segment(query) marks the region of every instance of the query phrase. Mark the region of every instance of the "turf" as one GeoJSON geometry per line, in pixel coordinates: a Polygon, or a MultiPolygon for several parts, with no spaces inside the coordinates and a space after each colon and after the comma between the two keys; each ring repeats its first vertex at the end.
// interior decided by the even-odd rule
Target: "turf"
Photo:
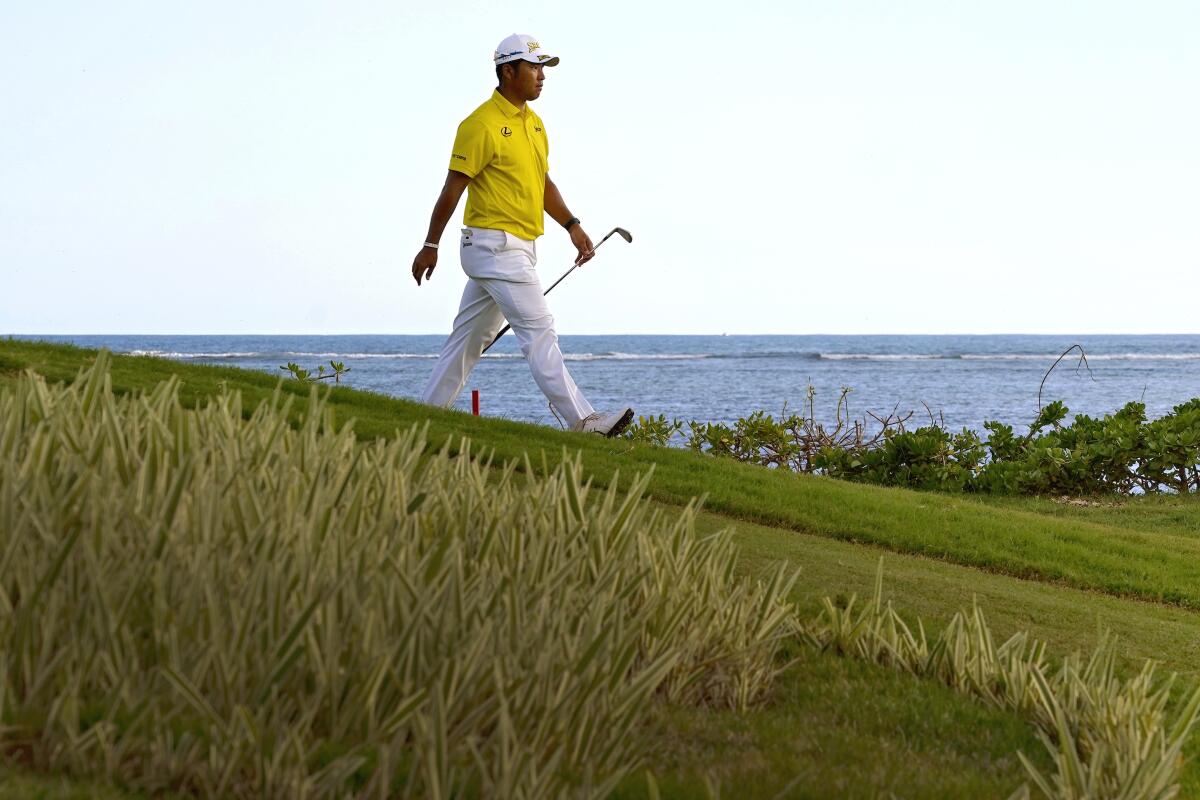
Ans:
{"type": "Polygon", "coordinates": [[[1152,533],[1165,533],[1194,538],[1200,537],[1200,503],[1194,497],[1177,495],[1145,495],[1121,498],[1017,497],[980,498],[980,502],[996,507],[1028,511],[1043,515],[1090,522],[1152,533]]]}
{"type": "MultiPolygon", "coordinates": [[[[626,484],[635,474],[655,469],[649,492],[660,501],[680,505],[699,493],[706,496],[708,509],[723,516],[931,557],[1013,576],[1038,579],[1113,594],[1200,608],[1200,540],[1174,529],[1146,531],[1127,527],[1114,515],[1092,519],[1067,513],[1055,515],[961,497],[873,487],[755,467],[675,449],[638,445],[510,421],[480,418],[347,388],[329,390],[341,421],[353,419],[356,432],[364,439],[391,435],[399,428],[428,423],[431,442],[455,444],[464,436],[483,444],[502,460],[521,458],[527,452],[545,454],[552,463],[565,452],[582,452],[589,473],[598,484],[626,484]]],[[[275,376],[231,368],[184,364],[154,358],[121,356],[113,359],[113,385],[120,392],[149,386],[171,374],[180,376],[184,400],[197,403],[223,385],[242,391],[248,412],[281,385],[275,376]]],[[[66,346],[9,339],[0,343],[0,378],[29,367],[54,380],[69,380],[94,352],[66,346]]],[[[282,391],[294,400],[298,414],[307,402],[309,388],[294,381],[282,383],[282,391]]]]}
{"type": "MultiPolygon", "coordinates": [[[[1129,664],[1150,656],[1193,677],[1200,671],[1200,589],[1197,532],[1200,504],[1191,498],[1147,498],[1076,505],[1051,499],[983,499],[892,490],[797,476],[678,451],[615,442],[508,421],[477,418],[341,387],[330,392],[340,422],[350,419],[362,438],[384,436],[427,420],[433,443],[468,437],[503,460],[531,452],[533,466],[578,451],[596,483],[625,482],[635,473],[655,469],[649,492],[659,501],[673,507],[700,493],[709,498],[698,524],[705,533],[733,525],[744,572],[753,576],[784,562],[802,569],[793,599],[810,612],[826,594],[870,594],[880,557],[884,559],[886,591],[910,617],[920,616],[934,627],[977,598],[999,636],[1028,629],[1058,654],[1094,646],[1099,628],[1112,629],[1129,664]]],[[[659,721],[661,749],[650,757],[664,796],[704,797],[709,779],[727,796],[878,796],[891,792],[913,797],[1006,796],[1022,779],[1015,751],[1044,758],[1029,728],[1013,715],[996,712],[928,681],[917,681],[882,668],[826,656],[803,654],[780,680],[768,706],[744,715],[676,711],[659,721]]],[[[113,383],[118,392],[144,389],[174,373],[182,379],[182,395],[197,403],[223,385],[242,391],[247,412],[280,386],[275,375],[125,356],[114,358],[113,383]]],[[[0,340],[0,382],[29,367],[54,380],[69,380],[94,353],[68,346],[0,340]]],[[[6,796],[63,798],[89,795],[52,792],[43,778],[9,770],[0,780],[29,788],[6,796]]],[[[1193,761],[1185,775],[1184,796],[1200,795],[1200,772],[1193,761]]],[[[622,785],[621,797],[647,797],[645,780],[638,775],[622,785]]],[[[303,410],[309,389],[293,381],[279,387],[303,410]]]]}
{"type": "MultiPolygon", "coordinates": [[[[672,714],[658,722],[658,738],[663,747],[652,756],[654,776],[664,797],[706,799],[714,794],[749,799],[758,798],[886,797],[892,792],[907,798],[1006,797],[1025,779],[1016,755],[1019,749],[1045,769],[1048,762],[1030,727],[1014,716],[981,706],[934,682],[920,680],[875,665],[802,651],[797,662],[781,679],[768,706],[752,714],[688,712],[672,714]],[[710,794],[705,781],[718,790],[710,794]]],[[[624,782],[617,798],[646,798],[646,781],[640,774],[624,782]]]]}
{"type": "Polygon", "coordinates": [[[820,599],[828,595],[870,597],[873,593],[876,573],[882,557],[884,573],[884,594],[911,622],[920,617],[929,628],[939,628],[956,612],[978,602],[996,635],[1004,637],[1023,630],[1049,643],[1052,652],[1061,654],[1095,648],[1102,629],[1116,635],[1118,651],[1130,666],[1152,658],[1168,670],[1200,679],[1200,615],[1190,609],[1164,604],[1133,600],[1046,582],[1016,579],[938,560],[743,522],[733,522],[716,514],[704,513],[699,516],[698,530],[707,533],[733,526],[741,557],[741,569],[750,575],[761,574],[783,562],[801,569],[792,597],[804,613],[816,613],[820,599]]]}
{"type": "MultiPolygon", "coordinates": [[[[664,797],[706,799],[715,796],[754,800],[774,798],[881,797],[897,791],[907,798],[1006,797],[1026,779],[1015,753],[1022,751],[1045,770],[1048,761],[1030,726],[1016,716],[985,707],[934,682],[919,680],[880,666],[801,650],[763,707],[750,713],[669,711],[655,721],[653,733],[660,746],[645,759],[664,797]]],[[[0,766],[0,798],[30,800],[138,800],[143,797],[101,781],[84,781],[0,766]]],[[[649,798],[644,769],[625,780],[613,798],[649,798]]]]}
{"type": "Polygon", "coordinates": [[[141,800],[144,795],[127,792],[103,781],[81,780],[64,776],[42,775],[23,769],[0,765],[0,800],[141,800]]]}

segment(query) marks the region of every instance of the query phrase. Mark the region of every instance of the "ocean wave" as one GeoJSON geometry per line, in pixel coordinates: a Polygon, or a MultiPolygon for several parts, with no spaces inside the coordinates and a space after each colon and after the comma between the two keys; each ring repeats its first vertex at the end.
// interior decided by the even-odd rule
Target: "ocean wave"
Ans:
{"type": "MultiPolygon", "coordinates": [[[[982,361],[1054,363],[1061,353],[1032,354],[1026,353],[963,353],[959,354],[913,353],[822,353],[798,351],[770,351],[715,353],[635,353],[611,351],[596,353],[564,353],[564,360],[572,362],[611,361],[672,361],[774,359],[813,359],[829,361],[903,362],[916,361],[982,361]]],[[[150,356],[181,360],[261,359],[274,360],[285,359],[394,360],[433,360],[439,356],[435,353],[359,353],[272,351],[184,352],[149,349],[135,349],[126,352],[135,356],[150,356]]],[[[1110,353],[1088,354],[1088,361],[1200,361],[1200,352],[1181,353],[1110,353]]],[[[490,360],[522,360],[522,353],[505,353],[489,353],[483,357],[490,360]]],[[[1079,360],[1072,353],[1063,362],[1079,360]]]]}
{"type": "MultiPolygon", "coordinates": [[[[609,352],[605,353],[563,353],[563,361],[578,362],[601,361],[664,361],[697,360],[722,357],[712,354],[683,354],[673,353],[651,354],[638,354],[618,352],[609,352]]],[[[489,353],[484,356],[485,359],[518,360],[525,359],[522,353],[489,353]]]]}
{"type": "Polygon", "coordinates": [[[953,357],[934,354],[882,354],[860,353],[820,353],[819,358],[823,360],[846,361],[908,361],[931,360],[942,360],[953,357]]]}
{"type": "MultiPolygon", "coordinates": [[[[915,361],[938,360],[999,361],[1028,361],[1053,363],[1062,353],[1038,354],[1022,354],[1018,353],[978,354],[969,353],[959,354],[883,354],[861,353],[821,353],[820,358],[824,360],[844,361],[915,361]]],[[[1088,361],[1185,361],[1200,360],[1200,353],[1113,353],[1109,354],[1087,354],[1088,361]]],[[[1063,361],[1078,360],[1078,355],[1071,354],[1063,361]]]]}
{"type": "Polygon", "coordinates": [[[172,352],[157,350],[140,350],[136,349],[128,351],[127,355],[138,356],[149,356],[174,359],[216,359],[239,358],[249,358],[263,355],[256,352],[228,352],[214,353],[204,352],[198,353],[172,352]]]}
{"type": "MultiPolygon", "coordinates": [[[[563,356],[565,361],[683,361],[717,359],[801,358],[818,359],[820,354],[813,352],[780,351],[718,353],[633,353],[617,351],[594,353],[589,352],[579,353],[566,352],[563,356]]],[[[364,359],[436,359],[438,354],[382,353],[286,352],[285,356],[307,358],[342,358],[347,360],[364,359]]],[[[485,355],[484,359],[521,360],[525,357],[519,352],[493,352],[485,355]]]]}
{"type": "MultiPolygon", "coordinates": [[[[1200,360],[1200,353],[1117,353],[1105,354],[1087,354],[1088,361],[1151,361],[1200,360]]],[[[964,354],[957,357],[964,360],[1028,361],[1048,361],[1052,362],[1060,357],[1061,353],[1051,354],[964,354]]],[[[1063,361],[1078,360],[1078,354],[1071,353],[1063,361]]]]}
{"type": "MultiPolygon", "coordinates": [[[[564,360],[571,361],[616,360],[688,360],[710,358],[713,354],[641,354],[617,352],[605,353],[564,353],[564,360]]],[[[312,353],[290,352],[285,355],[296,357],[319,358],[342,358],[347,360],[368,359],[436,359],[439,354],[385,353],[312,353]]],[[[483,358],[506,360],[520,360],[525,357],[520,353],[488,353],[483,358]]]]}
{"type": "Polygon", "coordinates": [[[631,361],[648,360],[652,361],[669,360],[700,360],[714,357],[714,355],[702,353],[697,354],[665,353],[636,354],[620,352],[596,353],[570,353],[564,354],[564,360],[571,361],[604,361],[608,360],[623,361],[631,361]]]}
{"type": "Polygon", "coordinates": [[[283,354],[289,357],[356,360],[379,359],[436,359],[439,354],[401,353],[344,353],[328,352],[324,353],[304,352],[287,352],[283,354]]]}

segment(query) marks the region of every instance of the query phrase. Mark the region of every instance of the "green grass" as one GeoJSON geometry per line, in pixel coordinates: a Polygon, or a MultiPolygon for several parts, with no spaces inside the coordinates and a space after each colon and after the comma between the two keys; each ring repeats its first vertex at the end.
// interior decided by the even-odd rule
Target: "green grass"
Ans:
{"type": "MultiPolygon", "coordinates": [[[[745,573],[760,574],[784,561],[803,568],[793,598],[809,610],[826,594],[870,594],[879,557],[884,555],[886,591],[907,614],[938,626],[977,597],[998,636],[1027,629],[1058,654],[1094,646],[1101,626],[1117,633],[1121,652],[1131,663],[1147,656],[1195,677],[1200,671],[1200,597],[1200,504],[1194,498],[1145,498],[1084,508],[1040,498],[985,499],[927,494],[806,478],[671,450],[632,445],[508,421],[473,417],[341,387],[330,394],[340,420],[355,419],[355,430],[364,438],[385,436],[428,419],[432,442],[465,436],[504,459],[543,452],[554,465],[563,451],[580,452],[596,483],[624,482],[653,466],[650,494],[670,506],[702,493],[709,499],[699,527],[707,532],[734,524],[745,573]]],[[[726,796],[770,797],[793,782],[788,796],[877,796],[892,790],[905,797],[1005,796],[1023,779],[1014,751],[1043,758],[1030,729],[1012,715],[992,711],[943,687],[873,666],[827,656],[808,655],[782,675],[769,705],[748,715],[682,712],[663,719],[655,769],[665,796],[702,797],[704,777],[714,778],[726,796]]],[[[181,376],[184,399],[196,403],[224,384],[242,391],[248,411],[277,387],[277,377],[238,369],[179,364],[152,358],[116,357],[111,371],[118,392],[146,388],[173,373],[181,376]]],[[[0,381],[28,367],[56,380],[69,380],[92,353],[74,347],[0,340],[0,381]]],[[[1200,796],[1200,771],[1193,760],[1186,773],[1183,796],[1200,796]]],[[[644,780],[626,781],[621,797],[645,797],[644,780]]],[[[304,407],[308,388],[288,382],[283,385],[304,407]]]]}
{"type": "Polygon", "coordinates": [[[64,776],[44,775],[0,764],[0,800],[141,800],[145,795],[130,793],[103,781],[79,780],[64,776]]]}
{"type": "MultiPolygon", "coordinates": [[[[892,791],[906,798],[1006,797],[1025,779],[1015,753],[1021,749],[1041,767],[1048,762],[1030,727],[1018,718],[969,701],[944,686],[866,663],[803,651],[798,662],[782,676],[768,706],[752,714],[677,712],[657,723],[662,749],[654,755],[654,775],[665,797],[706,799],[705,778],[727,796],[750,799],[773,798],[881,797],[892,791]]],[[[644,777],[626,780],[617,798],[646,798],[644,777]]]]}
{"type": "MultiPolygon", "coordinates": [[[[1006,637],[1022,629],[1050,643],[1055,653],[1092,649],[1098,642],[1098,630],[1107,629],[1118,637],[1118,649],[1131,663],[1152,657],[1170,670],[1200,678],[1200,614],[1182,607],[1131,600],[1044,582],[1015,579],[933,559],[904,554],[738,521],[735,527],[744,571],[759,575],[785,561],[802,569],[792,597],[804,611],[815,611],[821,598],[832,593],[870,597],[881,555],[884,560],[885,598],[890,597],[910,620],[920,616],[927,625],[945,623],[958,609],[969,608],[975,599],[984,608],[995,634],[1006,637]]],[[[698,529],[712,533],[732,523],[718,514],[700,514],[698,529]]]]}
{"type": "Polygon", "coordinates": [[[1042,515],[1082,521],[1152,533],[1163,533],[1200,538],[1200,504],[1195,497],[1175,495],[1150,495],[1124,498],[1069,498],[1011,497],[981,498],[979,502],[996,507],[1032,512],[1042,515]]]}
{"type": "MultiPolygon", "coordinates": [[[[1093,650],[1103,629],[1117,636],[1116,648],[1130,672],[1148,658],[1187,678],[1181,689],[1200,679],[1200,614],[1186,608],[1123,598],[1051,583],[1020,579],[937,560],[745,522],[735,522],[735,529],[741,557],[740,568],[750,575],[763,574],[783,561],[802,569],[791,598],[805,611],[814,611],[822,598],[833,593],[864,599],[872,595],[879,561],[883,557],[885,598],[891,598],[911,623],[920,617],[929,629],[939,629],[954,613],[976,602],[983,608],[994,634],[1001,639],[1023,630],[1046,642],[1053,654],[1093,650]]],[[[1190,760],[1184,770],[1182,797],[1200,797],[1200,743],[1193,738],[1190,760]]],[[[714,532],[731,524],[727,517],[703,512],[697,522],[701,532],[714,532]]],[[[907,741],[913,732],[905,725],[898,727],[907,741]]],[[[973,735],[966,729],[956,729],[955,735],[973,735]]],[[[944,796],[990,796],[986,794],[951,794],[944,796]]],[[[1041,757],[1041,750],[1023,750],[1041,757]]]]}
{"type": "MultiPolygon", "coordinates": [[[[333,388],[330,395],[342,420],[353,418],[360,438],[375,438],[428,420],[431,442],[467,436],[493,450],[499,460],[520,458],[525,452],[544,452],[553,465],[564,450],[582,452],[587,469],[598,484],[627,484],[634,474],[655,468],[650,494],[665,503],[682,504],[697,494],[705,494],[709,510],[728,517],[926,556],[1013,576],[1038,579],[1113,594],[1200,608],[1200,582],[1195,564],[1200,563],[1200,540],[1173,530],[1145,531],[1122,526],[1117,516],[1047,515],[1043,510],[983,503],[975,499],[875,487],[791,474],[712,458],[698,458],[690,452],[601,439],[512,421],[478,418],[348,388],[333,388]]],[[[225,384],[242,391],[249,411],[278,385],[276,376],[231,368],[180,364],[153,357],[115,357],[112,378],[118,392],[152,385],[174,372],[183,380],[183,399],[196,402],[225,384]]],[[[54,380],[69,380],[92,352],[66,346],[10,340],[0,343],[0,375],[29,367],[54,380]]],[[[293,382],[284,385],[303,407],[308,388],[293,382]]]]}
{"type": "MultiPolygon", "coordinates": [[[[663,797],[708,799],[707,781],[723,795],[752,800],[775,798],[880,797],[892,790],[907,798],[1005,797],[1025,779],[1015,753],[1020,750],[1044,768],[1048,761],[1030,726],[1015,716],[983,706],[936,683],[920,680],[877,665],[799,650],[797,662],[781,676],[767,706],[750,713],[673,711],[657,719],[652,733],[661,744],[648,760],[663,797]]],[[[79,780],[0,766],[0,800],[141,800],[145,795],[129,792],[102,781],[79,780]]],[[[645,778],[641,772],[624,782],[614,798],[640,800],[648,797],[645,778]]]]}

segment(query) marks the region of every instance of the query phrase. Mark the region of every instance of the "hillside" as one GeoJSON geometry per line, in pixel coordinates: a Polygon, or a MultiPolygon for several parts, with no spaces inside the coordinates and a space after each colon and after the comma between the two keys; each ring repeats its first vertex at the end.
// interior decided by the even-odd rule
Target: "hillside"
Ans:
{"type": "MultiPolygon", "coordinates": [[[[870,593],[881,554],[887,592],[907,619],[940,625],[977,598],[998,636],[1027,630],[1059,655],[1094,646],[1101,626],[1115,632],[1126,665],[1150,657],[1194,677],[1200,640],[1199,504],[1187,497],[1074,506],[1047,499],[989,501],[884,489],[787,474],[691,454],[431,409],[407,401],[338,387],[327,392],[338,425],[351,423],[360,440],[384,439],[423,425],[432,451],[447,443],[452,453],[470,438],[472,451],[547,476],[568,456],[579,455],[594,486],[627,489],[637,475],[654,469],[645,493],[670,515],[699,495],[706,499],[695,525],[701,533],[732,527],[742,575],[763,577],[782,565],[801,569],[791,595],[800,608],[815,612],[820,597],[870,593]]],[[[663,791],[671,796],[704,796],[706,781],[747,796],[870,795],[889,788],[905,796],[1005,796],[1024,779],[1015,751],[1044,758],[1031,730],[1018,716],[986,707],[943,686],[854,660],[801,652],[780,679],[768,702],[748,713],[677,711],[656,721],[659,750],[648,757],[663,791]],[[872,753],[870,770],[856,766],[865,752],[872,753]]],[[[112,386],[119,393],[143,391],[176,374],[184,403],[199,406],[223,387],[241,392],[247,417],[281,385],[274,375],[122,356],[113,359],[112,386]]],[[[10,340],[0,343],[0,381],[10,383],[27,368],[55,381],[68,381],[96,354],[74,348],[10,340]]],[[[310,398],[307,386],[285,381],[280,389],[293,398],[292,416],[298,420],[310,398]]],[[[630,779],[618,791],[619,796],[644,796],[645,782],[630,779]]],[[[1193,765],[1185,775],[1185,790],[1200,786],[1200,774],[1193,765]]]]}

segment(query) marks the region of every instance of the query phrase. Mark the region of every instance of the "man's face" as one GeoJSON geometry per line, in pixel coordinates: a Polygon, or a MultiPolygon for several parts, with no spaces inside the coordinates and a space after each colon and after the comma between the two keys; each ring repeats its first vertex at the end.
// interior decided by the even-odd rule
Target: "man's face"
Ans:
{"type": "Polygon", "coordinates": [[[526,101],[536,100],[540,96],[544,80],[544,66],[523,60],[512,62],[515,66],[510,84],[519,97],[526,101]]]}

